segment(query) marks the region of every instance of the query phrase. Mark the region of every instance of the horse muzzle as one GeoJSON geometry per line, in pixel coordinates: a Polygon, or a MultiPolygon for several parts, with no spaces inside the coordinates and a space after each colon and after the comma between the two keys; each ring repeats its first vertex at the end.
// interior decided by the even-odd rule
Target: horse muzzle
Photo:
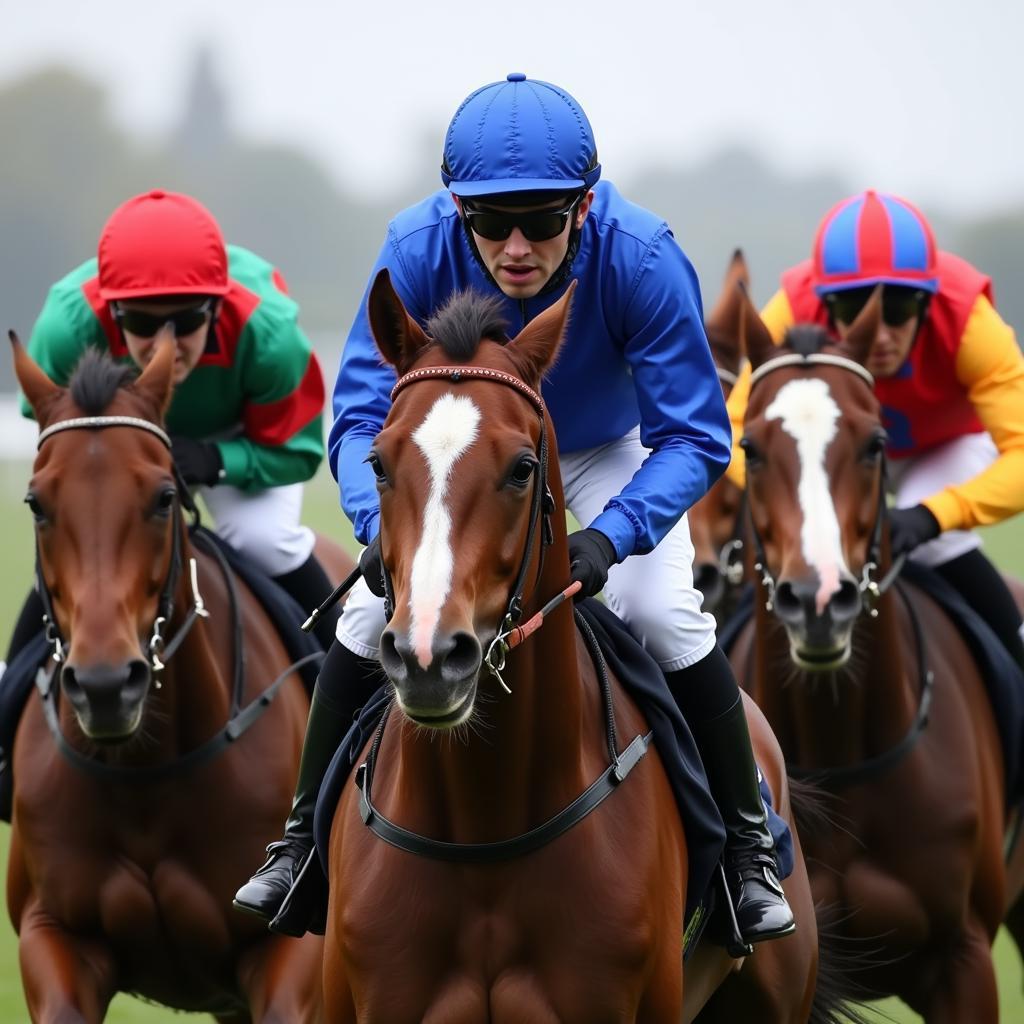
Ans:
{"type": "Polygon", "coordinates": [[[102,664],[90,666],[79,666],[70,662],[65,664],[61,672],[61,686],[74,710],[82,731],[89,739],[100,742],[118,742],[131,738],[139,727],[152,676],[147,661],[140,659],[133,659],[118,666],[102,664]]]}
{"type": "Polygon", "coordinates": [[[464,630],[433,637],[429,659],[424,659],[421,652],[414,649],[407,633],[389,627],[382,635],[380,649],[381,665],[395,689],[399,706],[405,715],[418,725],[430,728],[444,729],[453,728],[465,722],[472,715],[482,661],[482,647],[475,635],[464,630]]]}
{"type": "Polygon", "coordinates": [[[861,594],[855,581],[851,578],[842,580],[839,587],[820,609],[818,602],[819,584],[817,580],[780,580],[776,587],[773,602],[775,613],[786,629],[789,638],[792,661],[802,670],[808,672],[834,671],[844,666],[850,658],[853,626],[861,610],[861,594]]]}

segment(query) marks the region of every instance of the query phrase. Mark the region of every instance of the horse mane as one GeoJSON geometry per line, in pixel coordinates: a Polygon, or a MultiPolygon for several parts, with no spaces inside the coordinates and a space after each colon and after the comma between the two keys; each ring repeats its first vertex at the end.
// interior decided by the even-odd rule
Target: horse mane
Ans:
{"type": "Polygon", "coordinates": [[[115,362],[108,353],[89,347],[83,354],[77,364],[70,381],[71,398],[86,416],[101,415],[112,401],[119,389],[127,385],[136,374],[133,367],[115,362]]]}
{"type": "Polygon", "coordinates": [[[508,324],[499,299],[469,289],[454,293],[426,322],[425,329],[432,341],[439,345],[447,356],[457,361],[466,361],[474,355],[482,339],[489,339],[504,345],[509,340],[507,333],[508,324]]]}
{"type": "Polygon", "coordinates": [[[789,328],[785,334],[783,344],[795,353],[802,356],[807,356],[820,353],[824,347],[833,343],[824,327],[813,324],[798,324],[789,328]]]}

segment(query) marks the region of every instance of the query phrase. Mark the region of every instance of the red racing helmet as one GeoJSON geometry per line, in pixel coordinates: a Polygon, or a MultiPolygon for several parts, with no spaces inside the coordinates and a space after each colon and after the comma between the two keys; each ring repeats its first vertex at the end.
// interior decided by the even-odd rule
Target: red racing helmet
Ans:
{"type": "Polygon", "coordinates": [[[908,201],[894,195],[868,190],[839,202],[826,215],[817,229],[813,250],[813,286],[819,296],[831,292],[883,283],[910,287],[934,293],[938,287],[936,264],[936,247],[932,230],[922,213],[908,201]]]}
{"type": "Polygon", "coordinates": [[[98,249],[99,294],[105,301],[156,296],[187,295],[224,296],[229,288],[226,246],[220,228],[211,213],[195,199],[183,194],[159,190],[153,190],[128,200],[113,212],[101,233],[98,249]]]}

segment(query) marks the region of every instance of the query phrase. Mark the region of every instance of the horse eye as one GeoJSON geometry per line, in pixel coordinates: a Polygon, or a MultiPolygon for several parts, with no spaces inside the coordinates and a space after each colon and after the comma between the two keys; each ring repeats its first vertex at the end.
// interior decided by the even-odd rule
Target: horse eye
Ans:
{"type": "Polygon", "coordinates": [[[509,482],[515,486],[520,487],[525,487],[532,479],[538,465],[537,460],[531,456],[522,456],[512,471],[509,478],[509,482]]]}
{"type": "Polygon", "coordinates": [[[379,456],[376,452],[371,451],[364,461],[369,464],[379,484],[387,482],[387,476],[379,456]]]}
{"type": "Polygon", "coordinates": [[[869,461],[876,461],[883,455],[887,441],[887,436],[884,434],[875,434],[868,442],[864,450],[864,458],[869,461]]]}
{"type": "Polygon", "coordinates": [[[747,465],[758,464],[762,462],[762,455],[753,442],[749,437],[744,437],[739,441],[739,446],[744,452],[747,465]]]}
{"type": "Polygon", "coordinates": [[[40,503],[34,494],[28,493],[24,499],[25,504],[27,504],[31,512],[36,523],[42,523],[46,521],[46,516],[40,503]]]}
{"type": "Polygon", "coordinates": [[[155,514],[162,516],[166,516],[174,506],[177,495],[175,488],[168,487],[162,490],[157,497],[154,509],[155,514]]]}

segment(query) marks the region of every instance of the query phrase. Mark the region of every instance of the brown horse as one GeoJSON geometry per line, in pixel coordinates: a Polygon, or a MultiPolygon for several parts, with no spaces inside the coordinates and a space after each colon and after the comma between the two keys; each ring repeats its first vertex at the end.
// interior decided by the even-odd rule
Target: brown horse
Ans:
{"type": "Polygon", "coordinates": [[[1009,886],[1003,856],[1005,778],[999,736],[984,685],[966,644],[942,610],[921,591],[894,580],[889,557],[883,481],[885,438],[879,405],[863,361],[878,329],[881,297],[875,295],[841,346],[817,328],[797,327],[777,349],[752,305],[746,306],[748,353],[754,370],[744,432],[749,503],[760,578],[756,617],[732,652],[734,664],[773,726],[793,772],[809,773],[834,792],[833,820],[803,834],[815,897],[836,908],[846,933],[878,951],[862,980],[876,995],[896,994],[931,1024],[998,1020],[996,985],[990,947],[1004,914],[1020,895],[1020,871],[1009,886]]]}
{"type": "MultiPolygon", "coordinates": [[[[702,609],[713,613],[721,626],[735,607],[735,599],[744,576],[743,539],[738,529],[743,498],[742,490],[723,475],[704,497],[687,512],[694,549],[694,584],[703,596],[702,609]]],[[[743,298],[740,289],[749,288],[749,273],[742,250],[736,249],[727,270],[722,290],[714,307],[705,319],[705,328],[724,394],[728,398],[743,366],[745,357],[741,335],[743,298]]]]}
{"type": "Polygon", "coordinates": [[[280,938],[230,907],[233,891],[287,812],[308,709],[306,694],[274,627],[251,593],[208,553],[194,548],[185,527],[162,418],[171,396],[174,345],[163,345],[137,381],[107,359],[87,357],[67,390],[52,384],[13,336],[16,375],[42,429],[27,500],[34,516],[39,578],[57,661],[43,700],[29,700],[13,746],[15,789],[7,892],[29,1010],[35,1022],[101,1022],[114,993],[126,990],[178,1009],[209,1012],[222,1021],[319,1021],[321,940],[280,938]],[[264,693],[274,700],[247,730],[264,693]]]}
{"type": "MultiPolygon", "coordinates": [[[[542,629],[531,632],[546,600],[563,594],[569,577],[564,504],[553,428],[537,390],[562,338],[572,290],[507,344],[482,332],[471,294],[449,306],[450,328],[464,299],[466,318],[450,337],[429,338],[404,309],[383,271],[368,297],[370,321],[378,346],[399,375],[392,407],[370,455],[380,491],[382,548],[393,614],[381,640],[381,662],[394,687],[395,712],[384,723],[356,780],[342,792],[329,839],[330,897],[324,967],[325,1000],[332,1022],[671,1022],[701,1020],[807,1021],[814,1001],[817,941],[809,884],[800,856],[786,889],[800,924],[796,934],[761,946],[742,963],[703,942],[683,969],[681,942],[688,877],[686,842],[665,771],[654,748],[641,757],[647,726],[632,700],[613,677],[606,706],[594,663],[567,601],[544,610],[542,629]],[[592,814],[576,816],[574,802],[595,781],[609,778],[610,763],[626,776],[592,814]],[[505,661],[504,639],[514,644],[518,607],[530,638],[505,661]]],[[[781,754],[759,712],[751,710],[750,729],[783,814],[790,811],[781,754]]]]}

